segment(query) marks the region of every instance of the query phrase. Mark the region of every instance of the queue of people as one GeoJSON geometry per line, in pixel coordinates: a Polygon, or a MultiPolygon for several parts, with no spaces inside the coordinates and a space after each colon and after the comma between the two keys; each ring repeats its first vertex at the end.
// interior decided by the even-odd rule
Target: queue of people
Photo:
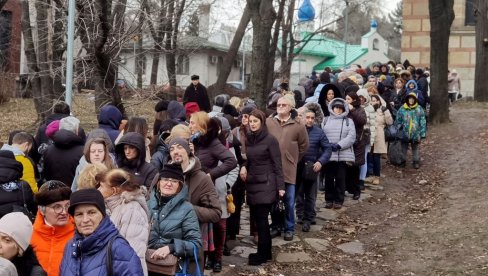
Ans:
{"type": "Polygon", "coordinates": [[[240,234],[241,214],[245,202],[250,210],[250,234],[257,245],[257,252],[249,255],[248,265],[260,265],[272,260],[272,240],[283,235],[283,240],[292,241],[298,224],[303,232],[308,232],[315,221],[318,186],[325,186],[325,208],[341,209],[347,192],[357,201],[366,184],[376,185],[380,183],[382,156],[390,151],[384,132],[390,125],[397,125],[407,138],[402,140],[402,154],[406,155],[410,145],[413,153],[413,168],[421,168],[420,145],[426,134],[425,106],[429,101],[423,80],[414,79],[410,71],[379,70],[382,66],[374,65],[369,69],[348,69],[336,74],[325,70],[316,80],[305,78],[292,92],[287,80],[278,80],[269,97],[266,110],[260,110],[253,101],[223,94],[216,96],[211,107],[205,88],[195,75],[185,93],[184,103],[163,100],[157,103],[153,136],[149,137],[148,121],[141,117],[132,117],[125,121],[119,110],[112,106],[103,107],[100,112],[98,128],[90,130],[87,138],[77,118],[69,115],[69,106],[60,101],[54,108],[54,113],[39,129],[35,138],[24,131],[15,131],[10,142],[0,149],[0,246],[0,261],[8,263],[20,275],[161,275],[164,266],[172,268],[171,274],[185,266],[197,276],[207,269],[220,272],[223,266],[223,256],[230,254],[226,241],[235,239],[240,234]]]}

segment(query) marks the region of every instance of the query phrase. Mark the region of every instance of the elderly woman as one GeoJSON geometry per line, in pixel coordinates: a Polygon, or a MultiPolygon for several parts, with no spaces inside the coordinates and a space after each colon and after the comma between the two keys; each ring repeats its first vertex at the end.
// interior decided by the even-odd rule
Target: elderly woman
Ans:
{"type": "Polygon", "coordinates": [[[106,214],[106,210],[102,194],[98,190],[92,189],[84,189],[72,193],[70,200],[70,205],[68,212],[74,219],[76,230],[74,238],[68,242],[65,248],[59,275],[143,275],[142,267],[139,259],[136,253],[129,244],[119,233],[117,229],[106,214]]]}
{"type": "Polygon", "coordinates": [[[160,173],[160,179],[158,184],[153,189],[148,203],[150,212],[151,226],[148,245],[149,249],[156,249],[150,257],[154,259],[164,259],[170,254],[180,257],[189,258],[193,259],[194,246],[200,248],[202,244],[198,219],[191,203],[186,200],[188,197],[188,187],[183,184],[184,180],[182,168],[179,164],[167,163],[160,173]]]}
{"type": "Polygon", "coordinates": [[[32,235],[33,228],[29,218],[20,212],[13,212],[3,216],[0,220],[0,256],[12,262],[15,266],[19,276],[42,276],[47,275],[41,267],[32,249],[29,245],[32,235]]]}
{"type": "Polygon", "coordinates": [[[281,160],[281,154],[278,142],[274,136],[268,132],[266,125],[266,116],[262,111],[255,109],[250,113],[249,120],[249,131],[246,135],[247,161],[241,168],[240,175],[242,179],[246,182],[247,202],[250,208],[250,215],[255,219],[256,229],[258,233],[258,248],[257,253],[253,253],[249,255],[249,265],[260,265],[272,259],[272,243],[268,218],[272,204],[278,200],[278,194],[281,198],[285,192],[285,186],[281,160]]]}
{"type": "Polygon", "coordinates": [[[31,245],[43,269],[50,275],[59,275],[59,269],[63,255],[64,248],[67,243],[74,235],[74,226],[72,218],[68,214],[69,201],[71,193],[70,188],[60,181],[52,180],[43,184],[35,196],[35,200],[39,208],[33,227],[33,232],[31,245]]]}
{"type": "Polygon", "coordinates": [[[144,186],[140,186],[133,181],[131,175],[125,171],[120,169],[115,169],[105,173],[101,173],[96,176],[97,181],[100,185],[98,189],[103,195],[111,219],[120,233],[129,243],[136,252],[140,259],[145,276],[147,274],[147,268],[145,259],[149,230],[148,212],[145,195],[147,190],[144,186]]]}

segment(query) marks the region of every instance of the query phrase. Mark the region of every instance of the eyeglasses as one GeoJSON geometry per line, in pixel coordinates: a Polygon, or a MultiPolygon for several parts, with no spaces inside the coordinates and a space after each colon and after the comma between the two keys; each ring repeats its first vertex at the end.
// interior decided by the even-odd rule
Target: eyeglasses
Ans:
{"type": "Polygon", "coordinates": [[[165,182],[170,183],[174,185],[179,184],[180,182],[180,181],[175,179],[169,178],[161,178],[160,180],[165,182]]]}
{"type": "Polygon", "coordinates": [[[68,212],[68,210],[70,206],[69,202],[68,204],[64,205],[64,206],[60,204],[56,204],[52,206],[45,206],[52,209],[53,209],[53,210],[56,214],[60,214],[64,211],[68,212]]]}

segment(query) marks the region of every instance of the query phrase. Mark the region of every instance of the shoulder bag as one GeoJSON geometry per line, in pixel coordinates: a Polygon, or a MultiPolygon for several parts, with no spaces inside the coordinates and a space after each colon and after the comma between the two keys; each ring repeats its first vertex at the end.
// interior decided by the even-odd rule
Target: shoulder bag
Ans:
{"type": "Polygon", "coordinates": [[[174,275],[176,271],[178,259],[177,257],[171,254],[170,254],[163,259],[155,259],[151,258],[151,255],[157,250],[153,249],[147,249],[145,255],[146,262],[148,271],[167,275],[174,275]]]}
{"type": "Polygon", "coordinates": [[[195,273],[190,273],[189,274],[188,269],[190,258],[186,258],[182,266],[181,271],[174,274],[176,276],[201,276],[200,267],[199,268],[198,257],[198,252],[197,247],[192,241],[193,247],[193,255],[196,268],[195,271],[196,269],[195,273]]]}

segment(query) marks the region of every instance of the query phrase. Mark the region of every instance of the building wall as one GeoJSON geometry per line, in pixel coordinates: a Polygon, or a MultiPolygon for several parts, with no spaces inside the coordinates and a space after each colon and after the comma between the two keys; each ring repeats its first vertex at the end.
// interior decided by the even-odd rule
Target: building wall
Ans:
{"type": "MultiPolygon", "coordinates": [[[[428,0],[403,0],[403,23],[402,46],[402,60],[408,59],[412,65],[425,67],[430,65],[430,24],[428,4],[428,0]]],[[[455,18],[451,27],[451,34],[449,44],[449,69],[457,69],[462,81],[462,93],[466,96],[473,96],[474,86],[475,50],[475,31],[474,26],[465,26],[466,0],[454,0],[454,6],[455,18]]]]}
{"type": "Polygon", "coordinates": [[[364,68],[371,65],[376,62],[384,63],[388,63],[389,59],[385,54],[380,51],[374,51],[371,49],[369,49],[368,52],[353,62],[351,63],[354,64],[359,64],[364,68]]]}

